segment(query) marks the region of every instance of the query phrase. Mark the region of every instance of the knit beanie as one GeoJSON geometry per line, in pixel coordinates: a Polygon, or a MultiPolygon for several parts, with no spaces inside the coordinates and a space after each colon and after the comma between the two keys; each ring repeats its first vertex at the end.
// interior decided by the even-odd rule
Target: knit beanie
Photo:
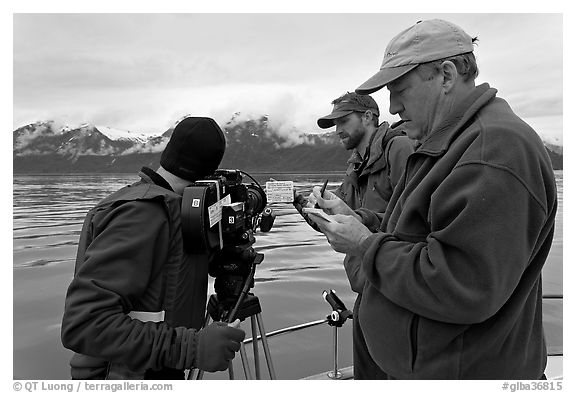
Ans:
{"type": "Polygon", "coordinates": [[[223,157],[225,151],[226,143],[223,131],[213,119],[202,117],[187,117],[178,123],[174,129],[169,141],[161,156],[160,165],[169,172],[185,180],[194,181],[211,174],[217,169],[223,157]]]}

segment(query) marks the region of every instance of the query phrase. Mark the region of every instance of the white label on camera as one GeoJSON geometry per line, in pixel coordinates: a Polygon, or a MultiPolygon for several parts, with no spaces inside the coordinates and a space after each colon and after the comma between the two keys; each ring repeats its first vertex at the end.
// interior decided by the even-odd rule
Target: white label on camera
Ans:
{"type": "Polygon", "coordinates": [[[198,199],[193,199],[192,206],[192,207],[196,208],[200,206],[200,200],[198,199]]]}
{"type": "Polygon", "coordinates": [[[231,198],[229,194],[223,198],[212,205],[208,207],[209,222],[209,226],[212,227],[222,219],[222,206],[227,205],[231,203],[231,198]]]}
{"type": "Polygon", "coordinates": [[[294,191],[293,181],[270,181],[266,183],[266,195],[268,203],[291,203],[294,199],[294,191]]]}

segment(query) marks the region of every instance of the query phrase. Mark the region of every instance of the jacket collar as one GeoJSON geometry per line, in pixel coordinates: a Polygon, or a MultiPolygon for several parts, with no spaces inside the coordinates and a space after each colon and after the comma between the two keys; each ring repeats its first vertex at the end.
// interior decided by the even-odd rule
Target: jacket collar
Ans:
{"type": "Polygon", "coordinates": [[[496,95],[497,90],[485,83],[476,87],[455,109],[444,121],[423,140],[416,152],[432,155],[440,155],[446,151],[452,142],[460,133],[465,125],[488,103],[493,100],[496,95]]]}
{"type": "Polygon", "coordinates": [[[358,153],[357,149],[353,149],[352,153],[347,162],[350,165],[357,165],[359,166],[363,161],[363,159],[359,152],[358,153]]]}
{"type": "Polygon", "coordinates": [[[366,168],[371,167],[374,163],[380,159],[383,154],[382,142],[386,134],[389,130],[389,126],[387,122],[383,122],[378,128],[373,135],[368,147],[369,151],[369,155],[368,162],[366,168]]]}
{"type": "Polygon", "coordinates": [[[163,177],[153,170],[147,167],[142,167],[139,175],[144,182],[148,183],[152,183],[169,190],[174,191],[170,185],[163,177]]]}

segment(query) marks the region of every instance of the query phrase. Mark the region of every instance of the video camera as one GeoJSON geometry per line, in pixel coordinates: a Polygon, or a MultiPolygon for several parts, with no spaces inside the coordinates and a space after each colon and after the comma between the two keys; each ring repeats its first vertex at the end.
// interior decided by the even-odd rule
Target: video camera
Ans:
{"type": "Polygon", "coordinates": [[[272,210],[267,205],[266,193],[256,180],[246,173],[239,170],[219,169],[213,174],[195,182],[184,189],[181,216],[184,247],[188,253],[197,254],[209,252],[213,255],[209,267],[209,274],[215,278],[215,291],[218,296],[218,301],[226,305],[237,301],[243,291],[253,287],[253,277],[255,266],[263,260],[263,254],[257,252],[251,247],[255,243],[254,232],[258,226],[265,233],[272,228],[274,217],[272,210]],[[243,184],[242,173],[252,180],[254,184],[243,184]]]}

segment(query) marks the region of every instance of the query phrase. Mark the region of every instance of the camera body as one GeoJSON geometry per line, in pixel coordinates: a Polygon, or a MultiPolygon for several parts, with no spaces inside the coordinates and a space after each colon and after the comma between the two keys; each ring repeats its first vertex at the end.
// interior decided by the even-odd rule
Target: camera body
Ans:
{"type": "Polygon", "coordinates": [[[245,242],[246,233],[253,234],[259,221],[260,216],[266,207],[267,201],[265,192],[259,185],[249,184],[243,184],[241,170],[219,169],[211,175],[197,181],[184,189],[182,203],[182,227],[185,250],[190,253],[201,253],[212,250],[221,249],[245,242]]]}
{"type": "Polygon", "coordinates": [[[267,204],[266,193],[259,184],[244,184],[241,170],[219,169],[211,175],[197,181],[184,189],[182,201],[181,218],[184,247],[186,252],[194,254],[208,253],[212,256],[209,267],[209,274],[215,278],[215,290],[220,302],[237,299],[249,275],[253,265],[263,261],[263,255],[256,252],[252,247],[255,241],[254,234],[267,204]]]}

